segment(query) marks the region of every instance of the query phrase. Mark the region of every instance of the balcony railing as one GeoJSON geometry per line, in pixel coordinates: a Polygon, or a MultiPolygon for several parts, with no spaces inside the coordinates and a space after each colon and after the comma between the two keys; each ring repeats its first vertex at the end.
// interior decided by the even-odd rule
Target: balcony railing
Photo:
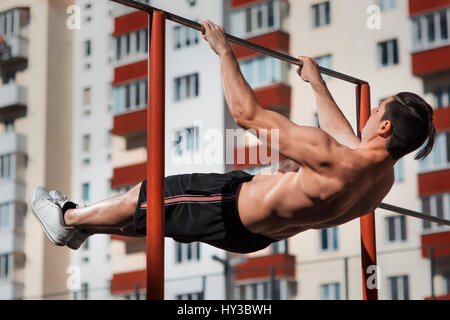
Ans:
{"type": "Polygon", "coordinates": [[[4,65],[8,63],[15,62],[22,60],[27,60],[28,56],[28,40],[20,36],[16,35],[11,35],[3,38],[3,41],[0,41],[0,65],[4,65]]]}
{"type": "Polygon", "coordinates": [[[14,82],[11,82],[0,87],[0,121],[4,121],[13,120],[20,117],[24,117],[26,115],[27,97],[27,89],[19,85],[14,82]]]}

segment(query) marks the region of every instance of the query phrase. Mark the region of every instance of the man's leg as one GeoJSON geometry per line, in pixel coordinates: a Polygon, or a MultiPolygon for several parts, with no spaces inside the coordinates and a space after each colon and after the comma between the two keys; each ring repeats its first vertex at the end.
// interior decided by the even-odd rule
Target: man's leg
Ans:
{"type": "Polygon", "coordinates": [[[121,232],[121,228],[128,227],[126,231],[130,231],[128,226],[132,225],[133,220],[138,200],[141,184],[141,182],[125,193],[96,203],[83,208],[70,209],[65,212],[64,217],[65,222],[68,226],[72,226],[77,228],[86,229],[90,234],[90,231],[99,231],[102,229],[106,232],[99,232],[102,233],[108,233],[114,230],[121,232]]]}

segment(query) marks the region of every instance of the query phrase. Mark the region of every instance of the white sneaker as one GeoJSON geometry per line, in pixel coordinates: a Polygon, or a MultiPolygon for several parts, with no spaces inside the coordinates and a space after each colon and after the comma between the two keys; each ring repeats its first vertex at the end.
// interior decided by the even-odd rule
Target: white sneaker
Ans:
{"type": "Polygon", "coordinates": [[[67,226],[64,221],[61,207],[52,199],[46,189],[42,187],[36,187],[31,191],[30,198],[30,206],[36,218],[43,228],[50,241],[56,245],[60,246],[64,246],[77,230],[72,227],[67,226]]]}
{"type": "MultiPolygon", "coordinates": [[[[77,228],[73,235],[69,240],[66,245],[71,249],[76,250],[80,248],[81,246],[87,239],[92,234],[90,234],[78,229],[77,228]]],[[[79,206],[73,202],[67,201],[67,197],[57,190],[53,190],[49,192],[50,197],[53,198],[60,207],[66,209],[63,212],[69,208],[72,207],[78,208],[79,206]]]]}

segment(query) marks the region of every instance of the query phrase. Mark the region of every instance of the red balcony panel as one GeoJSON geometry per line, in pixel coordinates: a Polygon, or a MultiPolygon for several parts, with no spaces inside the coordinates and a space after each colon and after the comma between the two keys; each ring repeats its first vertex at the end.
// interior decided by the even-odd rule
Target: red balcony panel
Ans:
{"type": "Polygon", "coordinates": [[[410,16],[412,16],[420,14],[431,11],[434,11],[439,9],[444,8],[449,6],[449,1],[447,0],[409,0],[409,12],[410,16]]]}
{"type": "Polygon", "coordinates": [[[127,136],[134,133],[142,131],[146,131],[147,125],[147,109],[137,111],[123,114],[114,116],[113,121],[112,134],[122,136],[127,136]]]}
{"type": "Polygon", "coordinates": [[[142,164],[137,164],[123,167],[115,168],[113,170],[112,187],[118,187],[125,186],[134,185],[146,179],[147,177],[147,163],[140,163],[142,164]]]}
{"type": "Polygon", "coordinates": [[[122,16],[118,17],[114,19],[114,27],[113,36],[118,36],[132,32],[138,30],[148,28],[148,13],[139,11],[122,16]]]}
{"type": "Polygon", "coordinates": [[[243,6],[251,5],[263,2],[267,2],[267,0],[232,0],[231,4],[231,8],[234,9],[236,9],[243,6]]]}
{"type": "Polygon", "coordinates": [[[111,235],[111,240],[127,241],[131,241],[132,240],[136,238],[134,238],[125,236],[117,235],[111,235]]]}
{"type": "Polygon", "coordinates": [[[147,68],[148,64],[146,59],[142,61],[138,62],[119,67],[114,69],[114,74],[113,85],[116,86],[120,85],[124,83],[143,79],[147,78],[148,69],[147,68]]]}
{"type": "Polygon", "coordinates": [[[443,108],[434,109],[433,116],[433,122],[437,132],[450,131],[450,106],[443,108]]]}
{"type": "Polygon", "coordinates": [[[419,76],[423,76],[432,73],[445,70],[450,69],[450,59],[448,58],[450,55],[450,45],[446,45],[448,46],[441,47],[412,54],[412,70],[414,75],[419,76]]]}
{"type": "MultiPolygon", "coordinates": [[[[449,294],[439,296],[435,296],[435,300],[450,300],[450,293],[447,293],[449,294]]],[[[426,297],[425,300],[431,300],[431,297],[426,297]]]]}
{"type": "Polygon", "coordinates": [[[291,108],[291,87],[284,84],[279,83],[273,85],[257,89],[254,90],[257,99],[259,104],[264,107],[280,107],[291,108]]]}
{"type": "Polygon", "coordinates": [[[274,254],[274,255],[255,257],[251,257],[241,264],[235,266],[235,273],[236,281],[242,281],[254,279],[269,279],[271,276],[271,268],[274,268],[275,273],[275,277],[295,277],[295,256],[284,254],[274,254]]]}
{"type": "Polygon", "coordinates": [[[429,234],[425,234],[421,236],[422,251],[422,255],[425,259],[429,257],[429,247],[432,246],[434,247],[434,258],[446,257],[450,257],[450,231],[446,232],[434,233],[429,234]]]}
{"type": "Polygon", "coordinates": [[[259,145],[247,146],[243,147],[239,149],[234,148],[234,159],[233,166],[235,170],[242,170],[259,166],[264,166],[269,164],[267,162],[273,157],[275,163],[280,160],[285,159],[282,155],[280,155],[268,147],[262,148],[263,146],[259,145]],[[241,159],[241,154],[244,153],[244,159],[241,159]]]}
{"type": "Polygon", "coordinates": [[[111,294],[123,294],[133,292],[135,292],[137,284],[139,285],[139,289],[146,289],[146,270],[139,270],[136,271],[121,273],[114,274],[111,283],[111,294]]]}
{"type": "Polygon", "coordinates": [[[436,194],[445,193],[450,191],[450,169],[446,169],[448,170],[443,170],[426,173],[418,174],[418,180],[419,196],[422,197],[431,195],[436,194]]]}
{"type": "MultiPolygon", "coordinates": [[[[289,34],[285,32],[279,31],[268,33],[263,35],[247,39],[247,40],[251,42],[265,47],[276,51],[287,52],[289,51],[289,34]]],[[[255,57],[263,55],[262,54],[250,49],[237,45],[233,45],[233,49],[235,56],[239,59],[245,59],[255,57]]]]}

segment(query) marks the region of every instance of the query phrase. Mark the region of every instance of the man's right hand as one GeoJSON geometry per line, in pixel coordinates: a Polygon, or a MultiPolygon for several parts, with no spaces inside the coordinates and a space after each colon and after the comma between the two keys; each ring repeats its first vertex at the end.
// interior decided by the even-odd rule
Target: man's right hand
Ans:
{"type": "Polygon", "coordinates": [[[324,81],[323,80],[319,71],[317,62],[313,59],[309,57],[301,56],[298,57],[299,61],[300,59],[300,64],[297,70],[298,75],[305,81],[310,83],[312,84],[317,82],[324,81]]]}

